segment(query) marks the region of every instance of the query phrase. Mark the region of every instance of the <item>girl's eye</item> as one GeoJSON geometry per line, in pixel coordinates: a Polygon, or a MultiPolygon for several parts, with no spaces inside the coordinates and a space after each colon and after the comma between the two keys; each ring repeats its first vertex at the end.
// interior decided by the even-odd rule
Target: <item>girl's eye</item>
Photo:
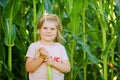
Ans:
{"type": "Polygon", "coordinates": [[[55,28],[51,28],[51,30],[55,30],[55,28]]]}
{"type": "MultiPolygon", "coordinates": [[[[42,27],[42,29],[49,29],[48,27],[42,27]]],[[[50,28],[50,31],[51,30],[55,30],[57,28],[50,28]]]]}
{"type": "Polygon", "coordinates": [[[47,29],[47,27],[43,27],[43,29],[47,29]]]}

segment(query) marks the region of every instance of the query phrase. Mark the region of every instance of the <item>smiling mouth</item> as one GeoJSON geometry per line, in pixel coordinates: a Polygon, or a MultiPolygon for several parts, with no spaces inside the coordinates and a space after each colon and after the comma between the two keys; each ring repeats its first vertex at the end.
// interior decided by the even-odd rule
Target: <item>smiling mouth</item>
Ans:
{"type": "Polygon", "coordinates": [[[51,35],[45,35],[48,36],[53,36],[51,35]]]}

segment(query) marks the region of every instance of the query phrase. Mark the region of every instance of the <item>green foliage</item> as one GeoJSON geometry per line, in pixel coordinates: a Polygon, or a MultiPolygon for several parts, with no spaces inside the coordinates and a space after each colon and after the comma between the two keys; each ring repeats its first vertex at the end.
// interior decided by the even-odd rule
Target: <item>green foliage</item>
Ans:
{"type": "MultiPolygon", "coordinates": [[[[16,35],[16,29],[15,25],[13,25],[11,35],[11,44],[9,44],[8,40],[9,42],[9,32],[10,34],[9,30],[9,26],[7,26],[9,25],[5,26],[5,30],[4,35],[5,33],[5,37],[4,41],[6,46],[14,46],[14,42],[16,35]]],[[[6,24],[8,24],[7,22],[6,24]]]]}
{"type": "Polygon", "coordinates": [[[0,80],[6,80],[10,78],[14,80],[28,80],[28,74],[25,69],[25,58],[26,52],[28,47],[32,42],[37,40],[37,30],[36,28],[39,18],[44,11],[45,10],[50,13],[54,13],[58,15],[60,17],[63,27],[63,36],[65,40],[63,43],[67,51],[68,55],[71,65],[71,72],[65,74],[65,80],[81,80],[85,79],[90,80],[113,80],[114,77],[118,78],[114,80],[119,80],[120,78],[120,44],[120,1],[118,0],[84,0],[0,0],[0,51],[1,49],[0,58],[0,80]],[[9,53],[10,55],[11,62],[10,66],[8,65],[9,59],[9,53]],[[106,79],[104,74],[107,74],[108,77],[106,79]],[[84,78],[85,73],[87,78],[84,78]],[[12,69],[8,68],[11,66],[12,69]],[[82,69],[86,69],[86,72],[85,71],[85,70],[82,69]],[[106,72],[103,71],[106,70],[106,72]]]}

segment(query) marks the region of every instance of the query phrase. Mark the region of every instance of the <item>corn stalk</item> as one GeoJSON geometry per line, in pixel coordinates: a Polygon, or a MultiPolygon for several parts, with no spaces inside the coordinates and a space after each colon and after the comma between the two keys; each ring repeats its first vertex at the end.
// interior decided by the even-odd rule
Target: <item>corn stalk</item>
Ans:
{"type": "MultiPolygon", "coordinates": [[[[115,23],[115,19],[116,17],[114,11],[114,1],[112,0],[110,0],[110,21],[113,21],[114,25],[115,23]]],[[[113,68],[115,63],[114,58],[114,51],[116,40],[115,40],[110,48],[112,52],[111,59],[111,63],[113,66],[113,68]]],[[[108,26],[110,26],[111,32],[111,36],[112,38],[115,34],[114,27],[112,23],[108,26]]],[[[114,68],[112,69],[111,80],[113,80],[114,76],[114,68]]],[[[117,39],[117,38],[116,37],[116,39],[117,39]]]]}
{"type": "MultiPolygon", "coordinates": [[[[87,0],[84,0],[83,3],[83,7],[82,20],[82,26],[83,24],[82,29],[82,33],[83,33],[87,32],[85,30],[85,13],[87,4],[87,0]]],[[[84,74],[84,78],[83,76],[84,80],[87,80],[87,74],[86,76],[87,71],[86,70],[87,66],[85,65],[83,69],[84,74]]],[[[86,38],[86,34],[83,34],[82,37],[84,43],[86,43],[87,39],[86,38]]],[[[83,51],[83,55],[84,53],[83,58],[85,61],[87,56],[85,51],[83,51]]]]}
{"type": "MultiPolygon", "coordinates": [[[[102,52],[106,51],[105,50],[106,42],[106,33],[107,27],[106,23],[104,19],[103,11],[104,9],[102,3],[103,5],[102,0],[98,2],[97,2],[99,10],[99,14],[97,11],[97,16],[99,20],[101,26],[102,38],[102,52]]],[[[106,54],[108,53],[104,53],[106,56],[103,60],[103,69],[104,73],[103,71],[104,76],[104,80],[107,80],[107,56],[106,54]]]]}
{"type": "Polygon", "coordinates": [[[34,33],[34,41],[38,40],[37,39],[36,33],[37,31],[37,25],[36,12],[36,0],[33,0],[33,21],[34,33]]]}
{"type": "MultiPolygon", "coordinates": [[[[105,7],[102,6],[105,5],[106,2],[104,0],[102,4],[102,1],[99,1],[98,4],[99,9],[99,13],[97,13],[97,16],[99,20],[101,26],[102,38],[102,52],[101,57],[103,60],[103,72],[104,80],[108,80],[108,75],[107,71],[108,73],[107,69],[108,70],[107,66],[108,60],[107,61],[108,57],[108,54],[111,47],[111,45],[113,45],[116,40],[116,36],[111,36],[113,37],[109,40],[108,41],[109,42],[105,42],[107,41],[106,37],[107,30],[108,28],[105,18],[104,19],[105,16],[103,12],[104,12],[105,7]]],[[[112,34],[114,30],[112,29],[114,29],[111,25],[112,34]]],[[[113,47],[112,49],[114,49],[113,47]]]]}
{"type": "MultiPolygon", "coordinates": [[[[71,21],[69,25],[69,28],[68,29],[74,34],[71,34],[73,37],[77,35],[79,31],[80,25],[79,26],[80,22],[80,16],[79,18],[81,9],[79,8],[81,8],[81,4],[82,4],[80,0],[73,0],[75,1],[71,0],[70,0],[69,5],[71,12],[70,10],[71,14],[70,12],[71,17],[70,15],[71,19],[71,21]],[[79,5],[79,3],[80,3],[80,4],[79,5]]],[[[74,75],[73,73],[74,67],[73,68],[74,64],[74,59],[73,59],[75,52],[76,42],[74,41],[72,41],[69,46],[69,49],[71,49],[71,54],[70,58],[71,66],[72,70],[71,68],[71,74],[70,78],[71,76],[70,80],[73,80],[74,78],[73,74],[74,75]]]]}

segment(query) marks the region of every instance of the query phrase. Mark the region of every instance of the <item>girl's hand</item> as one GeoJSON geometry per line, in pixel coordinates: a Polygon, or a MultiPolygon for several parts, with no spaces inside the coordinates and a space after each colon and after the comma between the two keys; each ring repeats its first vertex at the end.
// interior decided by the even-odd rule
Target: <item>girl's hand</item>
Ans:
{"type": "Polygon", "coordinates": [[[49,66],[53,66],[54,65],[54,61],[51,57],[47,57],[45,60],[45,63],[49,66]]]}
{"type": "Polygon", "coordinates": [[[42,48],[39,49],[40,54],[40,58],[41,57],[45,59],[48,55],[48,53],[46,49],[42,47],[42,48]]]}

